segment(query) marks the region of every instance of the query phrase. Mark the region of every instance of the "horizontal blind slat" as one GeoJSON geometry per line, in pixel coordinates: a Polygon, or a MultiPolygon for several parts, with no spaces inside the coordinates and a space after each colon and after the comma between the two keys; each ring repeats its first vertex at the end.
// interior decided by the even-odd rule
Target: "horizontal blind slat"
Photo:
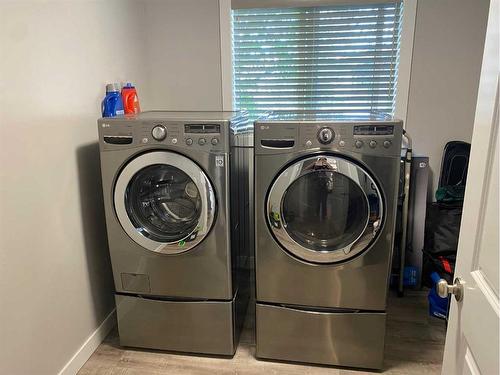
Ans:
{"type": "Polygon", "coordinates": [[[359,11],[372,11],[381,9],[393,9],[399,6],[396,1],[390,4],[358,4],[357,6],[345,5],[338,5],[330,7],[326,6],[308,7],[273,8],[238,9],[235,13],[239,16],[247,16],[256,15],[265,16],[281,14],[282,15],[288,15],[320,11],[326,14],[359,11]]]}
{"type": "Polygon", "coordinates": [[[275,73],[278,74],[317,74],[324,73],[335,74],[335,77],[356,76],[362,77],[362,75],[371,75],[375,72],[379,72],[381,74],[389,74],[392,72],[390,63],[387,67],[379,66],[377,68],[369,67],[346,65],[345,66],[333,65],[312,66],[310,65],[278,66],[263,65],[257,66],[249,66],[248,68],[244,66],[238,67],[234,67],[235,72],[237,72],[239,77],[244,77],[249,74],[259,76],[270,75],[275,73]]]}
{"type": "Polygon", "coordinates": [[[335,29],[338,27],[350,26],[359,29],[367,28],[365,29],[382,29],[391,27],[398,24],[395,20],[395,15],[387,15],[382,17],[376,17],[356,19],[347,18],[339,19],[310,20],[276,23],[248,22],[240,23],[239,26],[234,28],[234,31],[238,34],[243,34],[253,32],[270,30],[275,31],[305,29],[304,32],[308,29],[317,28],[320,30],[335,29]]]}
{"type": "Polygon", "coordinates": [[[239,85],[243,85],[248,82],[275,82],[302,82],[305,80],[310,80],[311,76],[318,80],[326,80],[340,84],[350,83],[355,84],[366,82],[374,83],[377,82],[386,82],[392,77],[388,74],[359,74],[355,75],[349,74],[340,75],[338,74],[332,75],[327,73],[323,73],[319,71],[305,71],[290,73],[279,71],[275,73],[271,72],[263,72],[266,74],[257,74],[251,71],[246,73],[241,73],[235,80],[239,85]]]}
{"type": "Polygon", "coordinates": [[[366,61],[348,62],[342,61],[340,62],[325,61],[321,62],[289,62],[287,63],[283,62],[279,63],[275,62],[261,62],[258,64],[241,64],[233,69],[237,73],[242,70],[249,70],[254,71],[257,69],[304,68],[318,68],[327,69],[331,71],[336,71],[340,70],[345,71],[357,71],[361,70],[366,71],[385,69],[392,69],[392,62],[386,63],[380,62],[375,66],[373,61],[366,61]]]}
{"type": "Polygon", "coordinates": [[[355,61],[373,59],[382,59],[384,58],[392,60],[394,51],[390,50],[375,50],[367,51],[363,50],[343,51],[328,51],[321,50],[317,51],[287,51],[271,52],[241,53],[236,61],[263,61],[270,60],[274,61],[305,60],[319,59],[323,60],[327,59],[336,60],[342,60],[355,61]]]}
{"type": "Polygon", "coordinates": [[[367,18],[372,19],[377,17],[394,16],[398,13],[396,8],[378,8],[376,7],[371,9],[351,11],[347,10],[334,12],[322,11],[318,8],[309,8],[314,10],[309,11],[290,13],[270,13],[266,15],[259,15],[241,14],[239,11],[235,16],[235,20],[238,21],[238,24],[247,22],[264,23],[278,23],[295,22],[303,20],[307,21],[314,20],[333,19],[331,20],[346,19],[362,19],[367,18]]]}
{"type": "Polygon", "coordinates": [[[235,52],[239,55],[243,54],[267,52],[287,52],[291,50],[301,52],[315,52],[315,50],[332,52],[337,51],[361,51],[366,52],[384,50],[394,50],[392,40],[367,40],[357,41],[341,41],[325,43],[326,42],[320,42],[316,44],[306,43],[297,44],[288,42],[287,44],[280,42],[273,45],[259,45],[255,43],[234,48],[235,52]]]}
{"type": "Polygon", "coordinates": [[[384,31],[392,33],[400,24],[390,23],[378,26],[371,24],[351,24],[333,25],[329,27],[317,28],[294,28],[290,27],[286,28],[266,28],[261,30],[247,31],[240,31],[234,30],[233,37],[236,42],[244,42],[250,40],[267,40],[275,42],[277,36],[284,40],[305,38],[303,39],[316,40],[334,38],[347,37],[351,36],[353,37],[366,35],[368,37],[374,37],[384,31]]]}

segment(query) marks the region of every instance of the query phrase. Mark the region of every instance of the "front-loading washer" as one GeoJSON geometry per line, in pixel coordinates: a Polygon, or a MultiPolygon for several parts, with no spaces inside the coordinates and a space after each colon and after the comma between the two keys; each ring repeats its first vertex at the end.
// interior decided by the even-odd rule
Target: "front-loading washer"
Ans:
{"type": "Polygon", "coordinates": [[[305,111],[293,113],[277,113],[255,122],[255,182],[256,322],[256,356],[264,358],[381,369],[383,362],[387,291],[394,231],[402,131],[402,122],[385,115],[375,114],[363,115],[305,111]]]}
{"type": "Polygon", "coordinates": [[[249,154],[242,151],[232,152],[232,139],[239,128],[246,128],[247,118],[245,114],[233,112],[185,112],[151,111],[132,116],[103,118],[98,121],[101,167],[108,240],[115,286],[120,345],[127,346],[209,354],[234,355],[248,297],[249,248],[241,245],[239,239],[247,235],[248,227],[242,224],[231,202],[248,199],[248,191],[242,184],[237,190],[230,180],[249,172],[243,168],[248,165],[249,154]]]}

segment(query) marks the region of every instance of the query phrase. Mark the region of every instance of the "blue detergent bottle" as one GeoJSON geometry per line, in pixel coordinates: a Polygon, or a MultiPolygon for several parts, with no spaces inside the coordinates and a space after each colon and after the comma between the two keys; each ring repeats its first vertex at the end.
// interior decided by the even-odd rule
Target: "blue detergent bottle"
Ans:
{"type": "Polygon", "coordinates": [[[106,95],[102,103],[102,117],[113,117],[119,115],[124,115],[124,110],[122,98],[120,91],[121,88],[119,84],[114,83],[112,84],[106,84],[106,95]]]}

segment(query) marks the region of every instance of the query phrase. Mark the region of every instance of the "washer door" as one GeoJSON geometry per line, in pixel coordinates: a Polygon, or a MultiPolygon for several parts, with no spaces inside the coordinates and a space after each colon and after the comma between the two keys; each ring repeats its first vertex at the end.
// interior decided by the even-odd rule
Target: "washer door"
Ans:
{"type": "Polygon", "coordinates": [[[165,151],[156,151],[139,156],[128,163],[118,177],[114,192],[114,201],[116,213],[120,223],[125,231],[135,242],[144,248],[155,252],[167,254],[175,254],[187,251],[195,246],[205,238],[211,229],[216,212],[216,204],[214,190],[206,174],[191,160],[181,155],[165,151]]]}
{"type": "Polygon", "coordinates": [[[287,168],[277,177],[268,194],[266,214],[270,228],[278,242],[290,253],[303,260],[316,263],[331,263],[344,261],[353,257],[367,248],[380,230],[383,219],[383,203],[380,189],[370,175],[359,165],[349,160],[340,157],[328,155],[319,155],[300,160],[287,168]]]}

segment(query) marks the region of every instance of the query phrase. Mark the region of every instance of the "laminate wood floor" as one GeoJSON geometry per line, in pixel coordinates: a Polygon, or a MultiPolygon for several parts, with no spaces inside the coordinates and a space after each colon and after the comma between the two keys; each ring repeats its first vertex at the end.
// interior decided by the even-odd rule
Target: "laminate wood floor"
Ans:
{"type": "MultiPolygon", "coordinates": [[[[356,375],[380,373],[381,372],[368,372],[351,369],[265,361],[259,361],[254,358],[255,347],[253,334],[254,326],[254,316],[248,315],[237,351],[233,359],[218,358],[203,356],[186,355],[157,351],[140,350],[120,347],[116,328],[102,343],[79,372],[80,375],[103,374],[103,375],[186,374],[200,375],[205,374],[240,374],[244,375],[257,374],[303,374],[356,375]]],[[[413,375],[440,374],[445,338],[445,322],[428,316],[426,292],[408,292],[403,299],[390,295],[388,302],[388,314],[384,369],[383,374],[413,375]]]]}

